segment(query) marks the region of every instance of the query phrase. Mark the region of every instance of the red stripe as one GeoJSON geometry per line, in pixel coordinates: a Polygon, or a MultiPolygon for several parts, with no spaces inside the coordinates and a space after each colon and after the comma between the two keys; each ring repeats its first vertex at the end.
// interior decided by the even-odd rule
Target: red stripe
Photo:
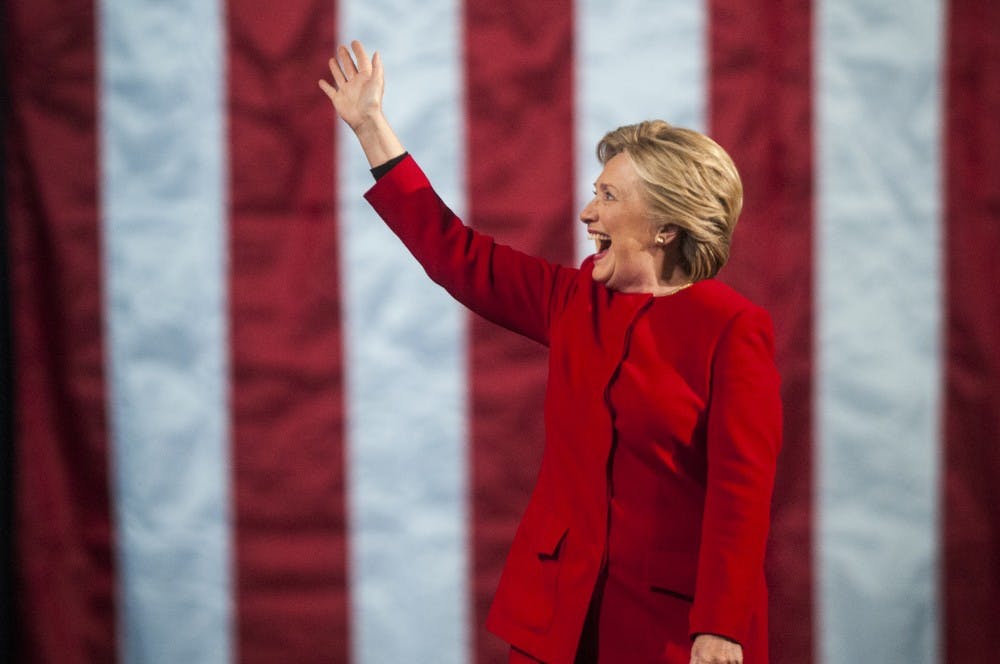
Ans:
{"type": "Polygon", "coordinates": [[[96,101],[95,15],[91,2],[64,3],[52,0],[7,4],[7,52],[12,98],[7,161],[15,349],[16,411],[16,552],[19,571],[18,640],[23,662],[113,662],[115,658],[115,591],[107,457],[108,451],[102,325],[96,101]]]}
{"type": "Polygon", "coordinates": [[[314,82],[322,76],[333,47],[335,4],[326,0],[290,0],[280,3],[257,0],[229,3],[227,15],[231,192],[231,237],[232,447],[235,517],[237,651],[241,662],[347,662],[349,632],[346,567],[341,320],[335,220],[331,193],[334,180],[333,112],[314,82]]]}
{"type": "Polygon", "coordinates": [[[811,3],[798,0],[711,0],[709,5],[710,113],[711,134],[733,155],[744,181],[745,205],[734,240],[732,258],[721,277],[767,308],[774,318],[785,415],[784,443],[777,474],[767,566],[770,593],[771,659],[775,662],[809,663],[813,659],[812,451],[813,257],[812,202],[813,156],[811,93],[811,3]]]}
{"type": "Polygon", "coordinates": [[[1000,300],[996,295],[1000,274],[996,259],[1000,249],[1000,131],[995,114],[1000,105],[1000,3],[977,0],[951,0],[947,37],[945,129],[945,183],[946,337],[944,451],[944,559],[943,584],[945,661],[973,664],[995,661],[996,655],[987,635],[996,635],[1000,604],[1000,515],[995,486],[1000,470],[1000,300]]]}
{"type": "MultiPolygon", "coordinates": [[[[464,16],[468,126],[467,152],[470,224],[505,243],[556,262],[571,264],[574,258],[572,221],[574,217],[573,147],[573,12],[570,0],[542,3],[524,0],[501,4],[486,0],[466,0],[464,16]]],[[[543,440],[542,406],[546,373],[546,350],[476,317],[470,324],[470,397],[474,614],[475,651],[478,662],[506,661],[506,646],[481,628],[519,519],[537,475],[543,440]]]]}

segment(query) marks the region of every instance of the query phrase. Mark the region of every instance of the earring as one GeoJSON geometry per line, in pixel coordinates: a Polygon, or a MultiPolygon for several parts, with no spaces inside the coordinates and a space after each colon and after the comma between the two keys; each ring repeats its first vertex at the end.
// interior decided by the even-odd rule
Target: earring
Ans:
{"type": "Polygon", "coordinates": [[[661,245],[665,244],[665,238],[661,236],[656,236],[655,241],[656,245],[661,245]]]}

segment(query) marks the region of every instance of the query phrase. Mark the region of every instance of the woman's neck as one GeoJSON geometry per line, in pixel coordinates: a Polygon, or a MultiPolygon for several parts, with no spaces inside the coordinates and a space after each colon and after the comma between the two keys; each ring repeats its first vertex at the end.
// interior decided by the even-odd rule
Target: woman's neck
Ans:
{"type": "Polygon", "coordinates": [[[655,296],[663,296],[675,293],[691,285],[692,281],[689,274],[682,265],[678,251],[672,246],[663,252],[662,264],[658,273],[659,277],[651,293],[655,296]]]}

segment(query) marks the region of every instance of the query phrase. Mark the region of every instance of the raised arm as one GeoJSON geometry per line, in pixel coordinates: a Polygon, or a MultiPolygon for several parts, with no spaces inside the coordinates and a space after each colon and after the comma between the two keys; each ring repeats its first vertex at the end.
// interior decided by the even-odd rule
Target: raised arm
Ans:
{"type": "Polygon", "coordinates": [[[354,59],[344,45],[340,46],[328,63],[333,81],[320,80],[319,85],[329,98],[341,119],[353,130],[371,166],[376,167],[404,153],[404,148],[383,114],[382,105],[384,81],[381,57],[377,51],[370,60],[359,40],[351,43],[354,59]]]}
{"type": "MultiPolygon", "coordinates": [[[[366,195],[367,200],[417,259],[431,278],[450,292],[458,301],[489,320],[546,345],[553,313],[565,299],[577,270],[554,265],[500,244],[464,225],[438,197],[413,159],[408,157],[391,168],[366,195]]],[[[334,82],[320,81],[319,85],[330,99],[337,113],[353,129],[373,169],[405,153],[404,148],[381,111],[384,86],[382,63],[377,52],[370,61],[362,45],[355,40],[352,44],[354,56],[342,45],[329,63],[334,82]]]]}

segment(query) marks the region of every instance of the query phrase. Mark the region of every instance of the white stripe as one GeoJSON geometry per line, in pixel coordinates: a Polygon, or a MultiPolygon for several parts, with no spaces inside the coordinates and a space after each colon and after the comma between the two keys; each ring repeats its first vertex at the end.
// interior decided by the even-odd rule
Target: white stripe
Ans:
{"type": "MultiPolygon", "coordinates": [[[[350,528],[350,562],[354,661],[363,664],[389,662],[466,662],[470,651],[466,461],[466,339],[464,310],[427,278],[421,269],[360,197],[373,182],[353,135],[341,125],[338,171],[343,254],[341,259],[345,298],[350,528]]],[[[383,54],[386,73],[386,111],[409,151],[418,159],[444,199],[459,213],[464,206],[464,171],[460,10],[457,0],[372,2],[351,0],[339,3],[342,44],[355,37],[383,54]]]]}
{"type": "Polygon", "coordinates": [[[114,502],[120,572],[120,649],[124,662],[226,662],[232,657],[229,504],[225,186],[223,109],[222,18],[218,1],[192,0],[164,3],[151,0],[105,0],[100,4],[101,92],[100,104],[104,251],[114,502]]]}
{"type": "MultiPolygon", "coordinates": [[[[620,126],[650,119],[662,119],[676,125],[704,131],[706,123],[706,9],[703,0],[623,0],[619,2],[596,0],[578,0],[576,8],[576,175],[578,212],[587,203],[601,168],[595,157],[596,144],[605,133],[620,126]]],[[[595,252],[594,244],[587,240],[583,224],[577,223],[577,255],[581,258],[595,252]]]]}
{"type": "Polygon", "coordinates": [[[818,102],[817,317],[819,368],[817,397],[819,640],[821,660],[827,664],[867,662],[920,664],[938,662],[940,613],[937,580],[939,553],[939,451],[941,283],[940,170],[942,10],[937,0],[871,2],[867,0],[822,0],[818,7],[818,102]]]}

